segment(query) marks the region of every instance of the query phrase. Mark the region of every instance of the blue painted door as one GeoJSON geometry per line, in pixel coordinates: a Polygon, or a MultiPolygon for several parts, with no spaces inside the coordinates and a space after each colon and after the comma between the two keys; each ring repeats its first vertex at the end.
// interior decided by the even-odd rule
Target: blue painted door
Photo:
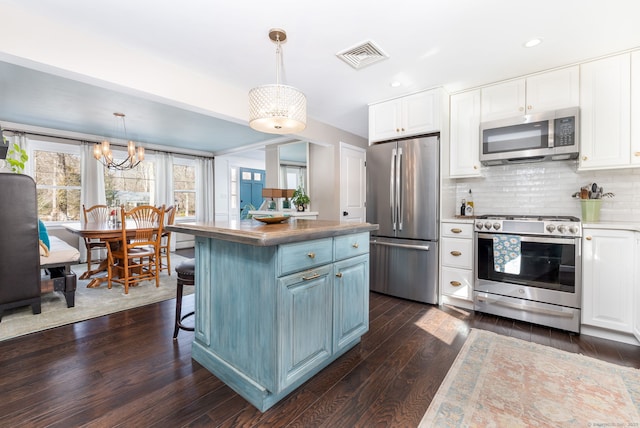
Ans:
{"type": "Polygon", "coordinates": [[[241,219],[246,219],[249,206],[250,205],[254,207],[249,209],[258,209],[262,203],[263,199],[262,195],[262,191],[264,184],[265,171],[263,170],[244,168],[240,168],[240,202],[239,206],[241,214],[241,219]]]}

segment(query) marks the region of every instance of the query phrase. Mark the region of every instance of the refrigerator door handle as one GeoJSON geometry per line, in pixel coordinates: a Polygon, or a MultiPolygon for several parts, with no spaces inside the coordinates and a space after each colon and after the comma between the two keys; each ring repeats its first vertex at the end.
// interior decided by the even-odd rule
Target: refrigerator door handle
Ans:
{"type": "Polygon", "coordinates": [[[390,178],[390,208],[391,214],[392,230],[395,231],[396,229],[396,212],[394,180],[394,177],[396,173],[396,160],[397,156],[396,149],[393,149],[391,159],[390,178]]]}
{"type": "Polygon", "coordinates": [[[396,202],[397,216],[398,230],[403,231],[403,208],[402,187],[403,165],[403,152],[402,148],[398,148],[398,159],[396,173],[396,202]]]}
{"type": "Polygon", "coordinates": [[[385,242],[380,242],[373,240],[369,242],[373,245],[376,245],[392,247],[411,249],[419,250],[424,251],[429,251],[430,249],[429,245],[420,245],[404,244],[385,242]]]}

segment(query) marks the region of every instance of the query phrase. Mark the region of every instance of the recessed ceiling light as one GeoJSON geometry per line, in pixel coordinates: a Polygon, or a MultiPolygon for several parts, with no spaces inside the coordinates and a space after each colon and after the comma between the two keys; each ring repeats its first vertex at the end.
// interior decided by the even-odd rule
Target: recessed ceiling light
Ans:
{"type": "Polygon", "coordinates": [[[524,43],[524,47],[529,48],[539,45],[541,42],[542,44],[542,39],[540,38],[533,38],[524,43]]]}
{"type": "Polygon", "coordinates": [[[401,83],[398,81],[394,81],[390,83],[390,86],[395,88],[401,86],[401,83]]]}

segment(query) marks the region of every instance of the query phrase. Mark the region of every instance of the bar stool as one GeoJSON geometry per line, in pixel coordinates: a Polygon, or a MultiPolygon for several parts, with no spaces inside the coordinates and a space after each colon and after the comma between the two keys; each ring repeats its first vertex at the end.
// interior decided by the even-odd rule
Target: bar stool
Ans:
{"type": "Polygon", "coordinates": [[[183,285],[194,286],[195,284],[195,259],[190,259],[180,263],[175,269],[177,273],[177,284],[176,307],[175,326],[174,328],[173,339],[177,339],[179,328],[188,331],[194,331],[194,327],[189,327],[182,324],[182,321],[196,312],[193,311],[181,316],[183,289],[183,285]]]}

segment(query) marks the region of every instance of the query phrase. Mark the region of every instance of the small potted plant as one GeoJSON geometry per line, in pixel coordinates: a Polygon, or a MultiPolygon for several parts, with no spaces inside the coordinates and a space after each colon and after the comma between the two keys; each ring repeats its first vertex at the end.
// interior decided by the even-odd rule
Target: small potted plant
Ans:
{"type": "Polygon", "coordinates": [[[305,211],[306,205],[310,203],[310,198],[305,192],[301,185],[294,192],[291,200],[294,205],[296,205],[298,211],[305,211]]]}

